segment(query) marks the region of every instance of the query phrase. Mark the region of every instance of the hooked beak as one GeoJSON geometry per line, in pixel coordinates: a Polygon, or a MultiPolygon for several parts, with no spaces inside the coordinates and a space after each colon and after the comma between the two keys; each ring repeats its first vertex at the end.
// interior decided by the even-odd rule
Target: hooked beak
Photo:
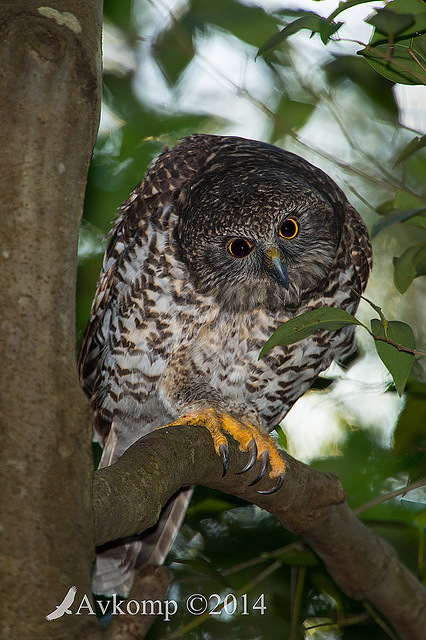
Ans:
{"type": "Polygon", "coordinates": [[[289,284],[288,271],[286,264],[283,262],[281,254],[278,249],[274,247],[269,249],[266,253],[268,260],[271,264],[272,269],[271,270],[273,276],[279,283],[283,285],[286,290],[290,289],[289,288],[289,284]]]}

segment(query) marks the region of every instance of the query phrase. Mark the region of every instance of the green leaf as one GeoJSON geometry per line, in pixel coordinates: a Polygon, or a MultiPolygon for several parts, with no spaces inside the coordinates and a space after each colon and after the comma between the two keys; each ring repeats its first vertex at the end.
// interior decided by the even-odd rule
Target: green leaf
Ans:
{"type": "Polygon", "coordinates": [[[174,85],[193,58],[195,54],[195,49],[191,35],[185,28],[183,24],[177,21],[167,30],[160,33],[152,47],[154,55],[164,76],[170,85],[174,85]]]}
{"type": "Polygon", "coordinates": [[[377,212],[384,216],[383,219],[375,223],[372,228],[372,237],[376,236],[379,232],[388,227],[393,225],[393,224],[406,222],[414,226],[419,226],[422,228],[426,228],[426,207],[422,207],[417,209],[410,209],[406,210],[394,209],[385,214],[377,209],[377,212]]]}
{"type": "Polygon", "coordinates": [[[344,11],[354,6],[366,3],[372,0],[343,0],[339,2],[338,7],[328,16],[328,20],[333,20],[338,15],[344,11]]]}
{"type": "Polygon", "coordinates": [[[103,7],[103,13],[105,22],[114,24],[115,27],[119,27],[124,32],[128,32],[133,30],[134,26],[132,18],[132,13],[131,2],[128,1],[116,2],[116,0],[104,0],[103,7]]]}
{"type": "Polygon", "coordinates": [[[415,22],[415,18],[413,14],[407,14],[397,13],[387,8],[376,9],[376,14],[365,20],[365,22],[375,27],[376,31],[385,35],[391,36],[395,36],[412,26],[415,22]]]}
{"type": "Polygon", "coordinates": [[[319,31],[320,37],[324,45],[330,40],[332,35],[337,32],[344,23],[340,22],[335,23],[326,19],[321,21],[319,31]]]}
{"type": "Polygon", "coordinates": [[[419,212],[419,209],[415,215],[411,215],[405,220],[403,222],[411,226],[417,227],[423,230],[426,230],[426,208],[422,208],[419,212]]]}
{"type": "Polygon", "coordinates": [[[376,29],[367,47],[358,53],[364,56],[372,67],[379,73],[393,82],[404,84],[424,84],[426,80],[426,14],[424,2],[417,0],[394,0],[387,4],[386,8],[377,10],[377,15],[367,21],[376,24],[376,29]],[[385,39],[383,33],[387,34],[385,39]]]}
{"type": "Polygon", "coordinates": [[[359,52],[359,55],[363,55],[369,64],[381,75],[394,83],[410,85],[419,85],[426,84],[426,73],[424,70],[426,66],[426,36],[419,36],[418,38],[402,40],[395,44],[390,48],[388,44],[378,44],[372,49],[366,48],[359,52]]]}
{"type": "Polygon", "coordinates": [[[395,160],[394,167],[395,167],[399,164],[405,160],[410,157],[419,150],[426,146],[426,134],[420,137],[416,136],[403,148],[397,157],[396,162],[395,160]]]}
{"type": "Polygon", "coordinates": [[[292,344],[308,337],[315,331],[319,329],[332,330],[337,330],[352,325],[356,325],[365,326],[353,316],[342,309],[330,307],[321,307],[321,308],[310,311],[300,315],[280,325],[265,344],[260,353],[259,359],[268,353],[273,347],[292,344]]]}
{"type": "Polygon", "coordinates": [[[287,450],[288,446],[287,437],[283,429],[279,423],[275,428],[276,433],[277,433],[280,446],[286,450],[287,450]]]}
{"type": "Polygon", "coordinates": [[[372,233],[373,237],[385,228],[396,223],[404,223],[426,229],[426,206],[424,202],[415,196],[400,189],[393,199],[385,201],[376,208],[376,212],[384,217],[373,225],[372,233]]]}
{"type": "Polygon", "coordinates": [[[275,124],[274,131],[271,139],[276,140],[289,130],[292,129],[299,129],[303,127],[315,109],[315,105],[292,100],[285,94],[281,99],[275,114],[275,124]]]}
{"type": "Polygon", "coordinates": [[[395,196],[394,200],[394,204],[395,208],[404,209],[417,208],[424,207],[425,203],[423,202],[417,197],[412,194],[402,190],[398,190],[395,196]]]}
{"type": "Polygon", "coordinates": [[[276,28],[276,19],[259,6],[244,4],[234,0],[191,0],[190,9],[180,20],[193,35],[211,32],[212,28],[226,31],[257,49],[276,28]]]}
{"type": "Polygon", "coordinates": [[[319,33],[325,45],[328,40],[340,27],[344,23],[337,23],[331,22],[313,12],[306,12],[303,16],[293,21],[287,25],[278,33],[273,36],[258,49],[257,56],[260,56],[271,50],[275,49],[292,35],[304,29],[308,29],[314,33],[319,33]]]}
{"type": "MultiPolygon", "coordinates": [[[[405,351],[400,351],[394,344],[375,338],[375,344],[376,350],[380,358],[392,376],[397,392],[401,396],[403,391],[414,360],[414,355],[405,351]]],[[[411,328],[408,324],[398,321],[389,321],[387,329],[388,339],[397,344],[409,349],[415,349],[415,342],[413,332],[411,328]]],[[[382,322],[377,319],[371,319],[371,328],[373,335],[385,339],[385,330],[382,322]]]]}
{"type": "Polygon", "coordinates": [[[394,282],[396,287],[400,293],[404,293],[415,278],[426,274],[426,243],[420,243],[408,248],[400,257],[393,258],[394,272],[394,282]]]}

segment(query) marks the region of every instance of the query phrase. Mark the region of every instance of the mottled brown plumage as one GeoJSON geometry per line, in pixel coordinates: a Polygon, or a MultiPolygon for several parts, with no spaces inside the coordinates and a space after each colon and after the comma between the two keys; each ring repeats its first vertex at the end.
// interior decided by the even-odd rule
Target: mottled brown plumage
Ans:
{"type": "MultiPolygon", "coordinates": [[[[279,324],[308,310],[330,304],[354,313],[359,302],[352,289],[361,294],[368,278],[372,253],[365,226],[338,186],[326,174],[299,157],[268,144],[232,137],[193,135],[161,154],[152,164],[146,176],[123,205],[113,230],[80,354],[80,375],[95,414],[95,430],[104,445],[101,465],[112,464],[139,436],[183,417],[212,410],[219,415],[228,414],[241,423],[253,425],[260,434],[268,434],[331,361],[348,354],[353,346],[353,327],[334,332],[319,331],[306,340],[284,348],[277,348],[259,361],[259,350],[279,324]]],[[[97,592],[127,594],[136,562],[161,561],[170,544],[169,523],[163,531],[163,549],[159,553],[155,531],[150,544],[127,544],[125,560],[117,559],[124,546],[115,546],[102,555],[94,578],[97,592]]],[[[188,495],[183,494],[170,507],[176,512],[168,519],[179,525],[188,495]]]]}

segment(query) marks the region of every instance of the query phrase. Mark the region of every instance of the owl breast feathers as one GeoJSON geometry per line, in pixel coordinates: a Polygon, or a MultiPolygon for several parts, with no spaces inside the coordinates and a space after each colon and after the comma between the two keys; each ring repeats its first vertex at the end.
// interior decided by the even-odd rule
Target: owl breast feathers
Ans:
{"type": "Polygon", "coordinates": [[[330,177],[300,157],[268,144],[234,137],[193,135],[161,154],[121,208],[110,238],[80,356],[80,376],[94,411],[96,433],[105,445],[102,464],[112,464],[130,444],[149,431],[185,416],[212,409],[268,434],[331,361],[350,352],[353,346],[353,328],[330,332],[320,330],[301,342],[276,349],[258,361],[259,351],[278,325],[296,315],[328,304],[355,313],[359,295],[364,290],[370,269],[372,248],[362,219],[330,177]]]}
{"type": "Polygon", "coordinates": [[[114,416],[120,415],[138,435],[177,417],[191,408],[207,404],[221,407],[270,431],[331,360],[351,351],[353,336],[352,328],[330,333],[318,331],[314,336],[287,348],[275,349],[269,356],[258,361],[259,350],[277,326],[293,316],[324,305],[342,307],[353,314],[359,300],[352,290],[362,293],[370,270],[371,249],[364,223],[339,188],[325,173],[297,156],[269,144],[232,137],[193,135],[161,154],[122,207],[108,247],[80,357],[80,370],[84,389],[91,399],[100,433],[106,436],[114,416]],[[138,430],[132,424],[139,419],[138,430]]]}

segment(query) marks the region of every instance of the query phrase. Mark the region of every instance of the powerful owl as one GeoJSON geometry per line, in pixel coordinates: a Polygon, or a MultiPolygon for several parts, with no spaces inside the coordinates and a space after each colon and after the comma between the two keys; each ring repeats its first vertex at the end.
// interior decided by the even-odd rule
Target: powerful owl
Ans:
{"type": "MultiPolygon", "coordinates": [[[[259,491],[270,492],[280,488],[285,466],[269,433],[332,360],[346,355],[353,349],[353,327],[331,332],[319,330],[302,342],[275,349],[259,361],[261,347],[280,324],[301,313],[326,305],[340,307],[354,314],[370,271],[371,247],[364,223],[338,186],[326,174],[298,156],[265,143],[233,137],[191,135],[153,161],[145,177],[122,206],[111,234],[80,354],[80,377],[93,409],[95,432],[103,447],[101,466],[111,465],[137,439],[158,427],[174,424],[202,424],[209,429],[226,471],[228,460],[227,439],[230,433],[249,456],[245,471],[260,458],[259,491]]],[[[94,590],[98,593],[127,595],[138,564],[162,562],[185,512],[189,490],[184,490],[168,503],[156,528],[137,540],[117,542],[100,550],[94,574],[94,590]]]]}

